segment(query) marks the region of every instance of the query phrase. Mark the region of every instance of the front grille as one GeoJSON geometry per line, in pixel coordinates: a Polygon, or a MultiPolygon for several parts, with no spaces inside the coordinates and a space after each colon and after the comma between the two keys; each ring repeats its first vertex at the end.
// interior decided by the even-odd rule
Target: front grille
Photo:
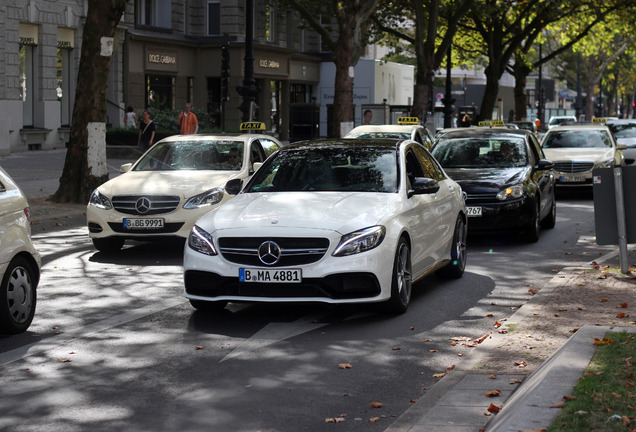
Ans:
{"type": "Polygon", "coordinates": [[[219,239],[219,249],[224,258],[233,263],[251,266],[265,267],[258,257],[258,249],[261,244],[266,241],[273,241],[281,248],[281,256],[279,261],[275,264],[267,267],[287,267],[313,263],[319,261],[325,254],[329,246],[329,240],[325,238],[266,238],[262,237],[252,238],[248,238],[225,237],[219,239]]]}
{"type": "Polygon", "coordinates": [[[112,203],[114,207],[118,212],[126,214],[135,215],[147,216],[168,213],[174,211],[178,206],[180,202],[180,198],[178,196],[166,195],[121,195],[112,197],[112,203]],[[139,201],[146,198],[148,211],[138,211],[138,204],[146,204],[139,201]]]}
{"type": "Polygon", "coordinates": [[[495,193],[467,193],[466,202],[468,204],[478,203],[482,203],[501,202],[497,198],[495,193]]]}
{"type": "Polygon", "coordinates": [[[591,162],[586,162],[564,161],[554,162],[554,170],[558,172],[565,173],[581,173],[591,171],[595,165],[591,162]]]}

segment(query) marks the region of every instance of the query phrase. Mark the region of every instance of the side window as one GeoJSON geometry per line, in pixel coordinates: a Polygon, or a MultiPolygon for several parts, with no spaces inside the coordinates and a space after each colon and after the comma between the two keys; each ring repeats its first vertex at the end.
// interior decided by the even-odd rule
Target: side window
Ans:
{"type": "Polygon", "coordinates": [[[536,164],[541,159],[545,159],[545,156],[541,147],[539,143],[534,135],[530,135],[529,137],[532,156],[534,156],[535,162],[536,164]]]}
{"type": "Polygon", "coordinates": [[[421,147],[417,146],[413,146],[413,150],[417,157],[417,159],[422,168],[422,176],[433,179],[439,181],[444,179],[445,177],[442,171],[439,167],[435,159],[425,150],[421,147]]]}
{"type": "Polygon", "coordinates": [[[251,143],[250,150],[250,163],[252,164],[255,162],[263,162],[265,158],[264,157],[262,149],[260,144],[259,141],[254,141],[251,143]]]}
{"type": "Polygon", "coordinates": [[[259,141],[262,147],[265,154],[265,158],[269,157],[271,154],[280,149],[280,146],[274,141],[266,139],[260,139],[259,141]]]}
{"type": "Polygon", "coordinates": [[[406,161],[406,171],[408,184],[407,187],[411,188],[416,177],[422,177],[424,176],[422,168],[415,153],[412,148],[407,150],[405,157],[406,161]]]}

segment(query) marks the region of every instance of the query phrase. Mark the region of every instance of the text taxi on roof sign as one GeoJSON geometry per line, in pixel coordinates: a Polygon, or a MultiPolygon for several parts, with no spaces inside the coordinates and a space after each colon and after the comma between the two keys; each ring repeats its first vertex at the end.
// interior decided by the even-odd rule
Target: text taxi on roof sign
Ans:
{"type": "Polygon", "coordinates": [[[477,126],[484,127],[503,126],[504,126],[504,122],[502,121],[480,121],[477,126]]]}
{"type": "Polygon", "coordinates": [[[240,130],[265,130],[266,128],[265,123],[261,122],[245,122],[240,124],[240,130]]]}
{"type": "Polygon", "coordinates": [[[419,124],[419,118],[417,117],[398,117],[397,121],[399,125],[400,124],[419,124]]]}

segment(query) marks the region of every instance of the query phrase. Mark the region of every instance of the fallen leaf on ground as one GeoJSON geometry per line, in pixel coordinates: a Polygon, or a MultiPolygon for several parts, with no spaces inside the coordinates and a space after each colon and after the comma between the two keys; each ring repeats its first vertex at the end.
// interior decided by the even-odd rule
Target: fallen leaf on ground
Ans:
{"type": "Polygon", "coordinates": [[[341,417],[336,417],[334,418],[327,418],[325,419],[325,423],[337,423],[344,422],[345,420],[345,418],[341,417]]]}
{"type": "Polygon", "coordinates": [[[378,402],[372,402],[370,403],[371,407],[376,408],[380,408],[384,405],[382,403],[378,402]]]}
{"type": "Polygon", "coordinates": [[[563,396],[563,399],[567,401],[576,400],[576,397],[568,395],[564,395],[566,396],[563,396]]]}
{"type": "Polygon", "coordinates": [[[373,417],[369,419],[369,422],[372,423],[378,422],[381,419],[378,417],[373,417]]]}
{"type": "Polygon", "coordinates": [[[538,293],[538,289],[529,289],[528,292],[532,294],[534,294],[538,293]]]}
{"type": "Polygon", "coordinates": [[[342,363],[338,364],[338,367],[342,369],[345,369],[352,368],[352,365],[349,363],[342,363]]]}
{"type": "Polygon", "coordinates": [[[615,341],[612,339],[604,338],[602,339],[594,338],[595,342],[594,341],[594,345],[608,345],[613,343],[615,341]]]}
{"type": "Polygon", "coordinates": [[[497,377],[497,375],[495,374],[490,375],[488,378],[491,379],[496,379],[497,377]]]}
{"type": "Polygon", "coordinates": [[[600,302],[606,302],[609,300],[606,298],[602,298],[601,297],[600,302]]]}
{"type": "Polygon", "coordinates": [[[526,367],[527,365],[528,364],[524,361],[519,361],[521,362],[515,362],[514,365],[519,367],[522,368],[526,367]]]}
{"type": "Polygon", "coordinates": [[[501,390],[496,389],[485,393],[484,392],[484,396],[489,397],[496,397],[500,395],[501,391],[501,390]]]}
{"type": "Polygon", "coordinates": [[[488,411],[492,413],[498,413],[501,409],[501,407],[499,406],[493,405],[495,404],[489,404],[491,405],[487,408],[487,412],[488,411]]]}
{"type": "Polygon", "coordinates": [[[616,315],[616,318],[625,318],[630,316],[624,313],[620,313],[616,315]]]}
{"type": "Polygon", "coordinates": [[[519,384],[523,382],[523,379],[516,379],[512,378],[511,380],[510,378],[509,384],[519,384]]]}
{"type": "Polygon", "coordinates": [[[621,308],[626,308],[628,307],[628,303],[622,303],[618,306],[621,308]]]}
{"type": "Polygon", "coordinates": [[[550,406],[550,408],[563,408],[565,406],[565,402],[559,402],[557,403],[556,403],[550,406]]]}

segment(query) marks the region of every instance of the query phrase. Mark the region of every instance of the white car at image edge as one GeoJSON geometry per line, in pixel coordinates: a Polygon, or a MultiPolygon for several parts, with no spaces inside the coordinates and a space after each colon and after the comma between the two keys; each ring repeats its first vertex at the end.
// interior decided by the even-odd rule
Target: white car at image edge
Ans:
{"type": "Polygon", "coordinates": [[[41,259],[31,240],[30,212],[27,200],[22,191],[6,172],[0,167],[0,274],[2,278],[0,289],[0,334],[14,334],[26,331],[34,318],[37,296],[36,290],[40,277],[41,259]]]}
{"type": "MultiPolygon", "coordinates": [[[[412,283],[433,272],[445,277],[456,278],[463,274],[466,261],[466,213],[463,192],[456,182],[447,176],[437,162],[423,146],[411,140],[341,139],[295,143],[283,148],[269,158],[236,197],[198,219],[188,239],[184,254],[184,272],[185,294],[195,308],[204,310],[224,307],[229,302],[276,302],[383,303],[387,312],[402,313],[410,303],[412,283]]],[[[236,179],[237,189],[242,181],[236,179]]]]}

